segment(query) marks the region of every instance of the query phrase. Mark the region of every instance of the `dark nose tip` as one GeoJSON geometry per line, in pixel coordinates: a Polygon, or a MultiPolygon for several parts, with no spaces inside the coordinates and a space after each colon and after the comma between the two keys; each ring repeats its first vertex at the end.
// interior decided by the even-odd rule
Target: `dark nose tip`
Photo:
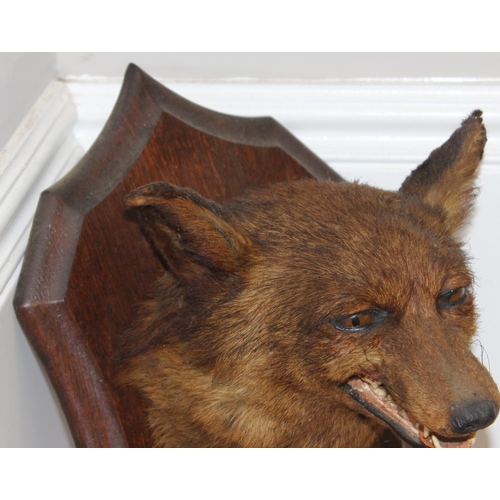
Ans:
{"type": "Polygon", "coordinates": [[[481,400],[479,401],[467,402],[459,404],[452,410],[451,421],[451,427],[453,431],[458,434],[469,434],[478,430],[486,427],[492,423],[497,417],[499,410],[497,403],[490,400],[481,400]]]}

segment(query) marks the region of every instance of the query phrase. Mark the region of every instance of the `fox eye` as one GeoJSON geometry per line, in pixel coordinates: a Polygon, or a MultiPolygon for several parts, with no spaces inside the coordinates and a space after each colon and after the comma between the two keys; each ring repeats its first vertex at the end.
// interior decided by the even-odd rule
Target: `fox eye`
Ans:
{"type": "Polygon", "coordinates": [[[363,310],[352,315],[339,317],[332,320],[330,322],[332,326],[341,331],[352,332],[363,332],[381,323],[387,315],[387,312],[376,309],[363,310]]]}
{"type": "Polygon", "coordinates": [[[469,296],[469,293],[467,287],[461,287],[454,289],[443,292],[438,296],[437,303],[438,307],[442,309],[448,309],[453,307],[458,306],[465,302],[469,296]]]}

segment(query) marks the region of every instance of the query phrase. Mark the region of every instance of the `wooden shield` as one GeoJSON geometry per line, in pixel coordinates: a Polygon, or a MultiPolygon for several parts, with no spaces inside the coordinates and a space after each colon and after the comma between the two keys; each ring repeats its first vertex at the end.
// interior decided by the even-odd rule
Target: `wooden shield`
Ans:
{"type": "Polygon", "coordinates": [[[134,65],[130,64],[116,105],[102,132],[88,152],[69,174],[41,195],[15,297],[15,307],[19,321],[47,372],[58,396],[77,446],[98,447],[150,446],[152,441],[144,419],[144,403],[133,389],[120,386],[115,379],[119,364],[114,358],[115,338],[132,323],[137,306],[163,270],[136,223],[125,208],[124,196],[134,188],[154,181],[167,181],[176,185],[190,187],[219,203],[241,194],[248,188],[265,184],[308,177],[341,180],[329,167],[272,118],[243,118],[220,114],[191,103],[165,88],[134,65]]]}

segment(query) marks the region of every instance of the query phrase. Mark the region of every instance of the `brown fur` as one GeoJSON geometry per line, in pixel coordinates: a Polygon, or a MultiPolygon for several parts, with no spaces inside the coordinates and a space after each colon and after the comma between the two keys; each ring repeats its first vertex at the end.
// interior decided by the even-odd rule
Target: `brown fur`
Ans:
{"type": "Polygon", "coordinates": [[[140,388],[149,402],[148,418],[158,446],[372,446],[386,424],[371,414],[340,387],[356,375],[368,375],[383,382],[396,402],[422,424],[445,438],[459,437],[450,424],[452,408],[477,399],[499,402],[498,389],[486,370],[471,353],[468,347],[475,332],[475,317],[471,286],[474,282],[463,251],[453,235],[466,219],[474,196],[473,183],[486,139],[480,112],[474,112],[450,138],[407,178],[398,192],[385,191],[357,183],[338,183],[309,180],[269,186],[221,207],[190,190],[160,183],[142,187],[131,194],[127,202],[138,209],[149,237],[169,270],[157,285],[135,328],[124,335],[122,353],[127,359],[126,381],[140,388]],[[388,312],[381,323],[362,331],[340,331],[332,321],[372,308],[388,312]],[[464,302],[450,308],[438,305],[443,292],[468,286],[470,295],[464,302]]]}

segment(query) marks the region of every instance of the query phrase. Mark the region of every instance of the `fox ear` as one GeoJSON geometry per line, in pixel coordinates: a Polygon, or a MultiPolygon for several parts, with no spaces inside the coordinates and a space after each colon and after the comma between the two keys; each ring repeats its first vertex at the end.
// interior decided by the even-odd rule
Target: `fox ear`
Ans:
{"type": "Polygon", "coordinates": [[[204,198],[191,189],[177,187],[165,182],[160,182],[137,188],[126,197],[127,204],[138,209],[141,222],[150,241],[169,270],[181,280],[193,274],[200,276],[200,267],[214,271],[231,273],[235,271],[248,243],[247,238],[240,234],[223,218],[221,206],[204,198]]]}
{"type": "Polygon", "coordinates": [[[475,196],[475,190],[474,182],[487,138],[485,129],[482,122],[482,114],[481,110],[476,110],[468,117],[443,145],[433,151],[427,159],[418,168],[414,170],[401,186],[400,192],[417,195],[426,203],[439,208],[443,210],[446,217],[447,228],[451,234],[461,227],[466,220],[472,206],[475,196]]]}

